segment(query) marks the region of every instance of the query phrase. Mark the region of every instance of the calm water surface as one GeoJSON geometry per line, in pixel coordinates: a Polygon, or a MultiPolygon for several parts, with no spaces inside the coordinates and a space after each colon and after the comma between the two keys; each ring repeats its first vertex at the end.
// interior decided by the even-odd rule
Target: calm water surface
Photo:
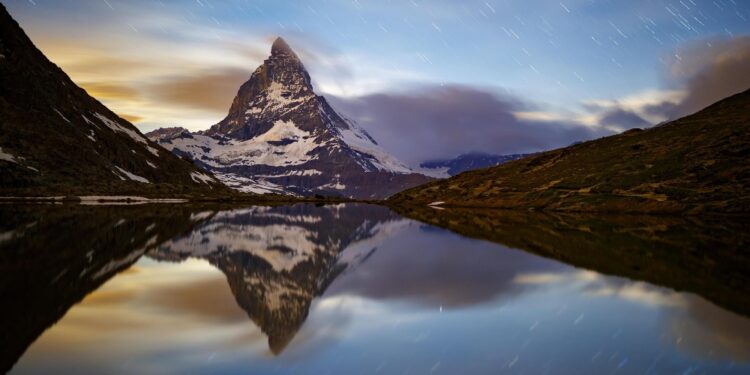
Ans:
{"type": "Polygon", "coordinates": [[[434,226],[404,217],[386,208],[366,205],[293,206],[232,208],[205,206],[164,205],[129,207],[0,206],[1,344],[0,370],[16,374],[169,373],[338,374],[750,374],[750,315],[748,257],[742,222],[701,222],[661,218],[592,218],[428,210],[402,213],[440,226],[434,226]]]}

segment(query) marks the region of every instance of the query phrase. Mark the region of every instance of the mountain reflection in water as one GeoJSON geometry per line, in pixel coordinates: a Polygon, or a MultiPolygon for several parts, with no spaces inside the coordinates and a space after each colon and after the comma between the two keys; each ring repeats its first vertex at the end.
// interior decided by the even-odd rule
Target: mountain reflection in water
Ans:
{"type": "Polygon", "coordinates": [[[533,373],[665,373],[678,372],[745,373],[750,370],[749,265],[746,247],[748,229],[742,220],[683,220],[678,218],[562,216],[498,211],[413,209],[396,212],[381,206],[355,204],[318,206],[306,205],[235,208],[201,205],[114,207],[0,206],[1,343],[0,369],[16,373],[81,372],[133,373],[230,372],[367,373],[495,373],[503,371],[533,373]]]}

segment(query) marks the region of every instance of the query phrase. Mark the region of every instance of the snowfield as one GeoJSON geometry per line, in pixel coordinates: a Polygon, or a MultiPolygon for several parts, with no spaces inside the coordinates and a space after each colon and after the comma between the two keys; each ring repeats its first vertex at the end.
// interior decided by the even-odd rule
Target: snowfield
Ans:
{"type": "Polygon", "coordinates": [[[300,129],[291,121],[277,121],[269,131],[254,138],[247,140],[224,139],[220,140],[209,136],[195,134],[190,138],[176,138],[167,143],[161,145],[171,151],[177,149],[210,166],[219,168],[234,165],[265,165],[281,167],[299,165],[315,159],[307,153],[322,145],[315,142],[311,134],[300,129]]]}

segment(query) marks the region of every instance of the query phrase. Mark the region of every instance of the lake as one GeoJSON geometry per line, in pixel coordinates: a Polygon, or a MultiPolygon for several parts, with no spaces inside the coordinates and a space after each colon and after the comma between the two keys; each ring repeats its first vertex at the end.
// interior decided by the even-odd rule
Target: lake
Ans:
{"type": "Polygon", "coordinates": [[[360,204],[241,207],[189,204],[130,206],[0,205],[0,349],[0,370],[16,374],[155,373],[364,374],[750,374],[750,260],[747,221],[740,218],[558,215],[524,212],[421,208],[404,209],[360,204]]]}

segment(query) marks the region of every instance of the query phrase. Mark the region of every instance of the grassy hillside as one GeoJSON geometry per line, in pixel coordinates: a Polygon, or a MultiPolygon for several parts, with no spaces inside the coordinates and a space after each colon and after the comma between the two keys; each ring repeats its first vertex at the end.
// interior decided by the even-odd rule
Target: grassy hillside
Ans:
{"type": "Polygon", "coordinates": [[[691,212],[750,212],[750,90],[723,100],[697,113],[666,124],[645,130],[634,129],[618,135],[603,138],[548,152],[495,167],[467,172],[449,179],[435,182],[404,191],[390,198],[391,202],[401,204],[426,204],[443,200],[445,206],[521,208],[567,211],[656,212],[664,213],[691,212]]]}

